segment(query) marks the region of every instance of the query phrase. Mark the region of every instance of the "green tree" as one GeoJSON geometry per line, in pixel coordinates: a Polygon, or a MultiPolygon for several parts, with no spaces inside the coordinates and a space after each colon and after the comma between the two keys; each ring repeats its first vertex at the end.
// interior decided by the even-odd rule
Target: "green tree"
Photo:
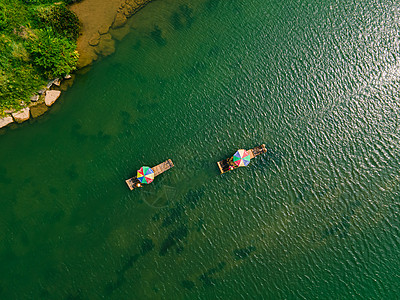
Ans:
{"type": "Polygon", "coordinates": [[[41,70],[46,77],[51,78],[62,76],[67,74],[75,70],[78,57],[78,53],[76,50],[76,45],[65,37],[62,37],[55,35],[52,29],[43,29],[38,31],[37,35],[31,35],[26,42],[26,48],[30,54],[34,64],[36,66],[41,70]]]}

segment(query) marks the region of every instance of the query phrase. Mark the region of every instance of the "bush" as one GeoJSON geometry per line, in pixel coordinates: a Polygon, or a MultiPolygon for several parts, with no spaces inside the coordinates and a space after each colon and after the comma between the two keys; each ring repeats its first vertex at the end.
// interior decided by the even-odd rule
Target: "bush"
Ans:
{"type": "Polygon", "coordinates": [[[53,5],[51,6],[40,6],[35,9],[33,13],[33,18],[36,22],[38,28],[50,28],[56,33],[64,36],[72,40],[76,40],[79,34],[80,28],[80,23],[78,18],[73,12],[68,9],[63,5],[53,5]]]}
{"type": "Polygon", "coordinates": [[[45,82],[38,73],[38,70],[30,63],[28,54],[22,42],[18,42],[3,34],[0,37],[0,111],[9,108],[17,108],[22,100],[29,101],[30,96],[42,86],[46,83],[45,82]]]}
{"type": "Polygon", "coordinates": [[[4,30],[5,29],[7,25],[7,21],[6,8],[4,4],[2,3],[0,3],[0,30],[4,30]]]}
{"type": "Polygon", "coordinates": [[[6,1],[0,0],[0,30],[3,31],[12,32],[13,28],[17,28],[25,22],[27,13],[27,10],[16,3],[13,3],[13,1],[6,1]]]}
{"type": "Polygon", "coordinates": [[[45,84],[45,80],[41,79],[37,72],[36,68],[29,64],[22,65],[12,70],[12,72],[8,72],[0,70],[0,97],[3,101],[0,101],[0,111],[6,109],[20,107],[21,100],[28,102],[30,97],[45,84]]]}
{"type": "Polygon", "coordinates": [[[64,2],[68,5],[79,2],[83,1],[81,0],[64,0],[64,2]]]}
{"type": "Polygon", "coordinates": [[[38,30],[37,37],[31,36],[26,42],[26,47],[32,58],[34,63],[49,79],[65,75],[75,70],[78,57],[78,53],[76,50],[76,44],[64,37],[56,36],[51,29],[38,30]]]}

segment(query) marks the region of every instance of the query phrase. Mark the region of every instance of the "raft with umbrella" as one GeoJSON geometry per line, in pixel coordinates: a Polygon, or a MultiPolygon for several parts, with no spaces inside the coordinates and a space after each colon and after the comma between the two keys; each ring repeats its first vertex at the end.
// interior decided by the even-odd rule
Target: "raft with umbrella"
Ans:
{"type": "Polygon", "coordinates": [[[168,160],[156,166],[151,168],[147,166],[143,166],[138,170],[136,176],[133,177],[126,180],[128,187],[132,190],[136,188],[141,187],[145,184],[149,184],[153,181],[155,177],[166,171],[174,166],[174,165],[171,159],[168,159],[168,160]]]}
{"type": "Polygon", "coordinates": [[[258,146],[252,149],[247,150],[243,149],[240,149],[233,154],[233,156],[221,161],[217,162],[217,164],[220,170],[221,174],[230,171],[239,167],[243,167],[247,166],[250,162],[250,160],[259,155],[263,153],[267,152],[267,150],[264,143],[260,146],[258,146]]]}

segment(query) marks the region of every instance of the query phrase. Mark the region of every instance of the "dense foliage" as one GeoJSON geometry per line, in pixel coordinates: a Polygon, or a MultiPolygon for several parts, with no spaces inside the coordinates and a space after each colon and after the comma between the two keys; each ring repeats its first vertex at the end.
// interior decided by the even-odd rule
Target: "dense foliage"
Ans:
{"type": "Polygon", "coordinates": [[[54,34],[53,30],[49,29],[37,31],[37,36],[30,36],[25,44],[34,65],[38,67],[47,78],[53,78],[65,75],[74,70],[78,59],[78,54],[75,50],[76,46],[68,38],[54,34]]]}
{"type": "Polygon", "coordinates": [[[58,35],[64,36],[73,40],[77,39],[79,32],[79,21],[76,15],[71,11],[63,5],[59,5],[55,6],[39,6],[35,8],[33,15],[36,26],[40,28],[50,28],[58,35]]]}
{"type": "Polygon", "coordinates": [[[31,96],[45,84],[47,80],[68,74],[75,69],[78,56],[76,49],[76,40],[78,36],[80,27],[78,18],[65,5],[77,1],[71,0],[53,3],[57,0],[0,0],[0,116],[5,109],[17,108],[21,107],[21,101],[28,102],[31,96]]]}

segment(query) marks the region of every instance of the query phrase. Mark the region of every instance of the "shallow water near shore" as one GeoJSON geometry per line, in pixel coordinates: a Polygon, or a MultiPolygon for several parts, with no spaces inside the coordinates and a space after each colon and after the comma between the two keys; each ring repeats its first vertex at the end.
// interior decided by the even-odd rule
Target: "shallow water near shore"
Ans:
{"type": "Polygon", "coordinates": [[[321,1],[232,1],[154,1],[130,20],[131,31],[117,46],[114,54],[99,61],[87,73],[78,75],[74,84],[42,119],[0,135],[0,299],[20,299],[295,299],[396,298],[400,289],[399,174],[399,89],[400,85],[399,38],[400,23],[398,6],[395,1],[338,1],[327,4],[321,1]],[[250,166],[220,176],[216,163],[241,148],[250,148],[263,143],[267,144],[268,153],[253,160],[250,166]],[[143,165],[153,166],[170,157],[176,166],[140,190],[129,191],[124,181],[143,165]]]}

